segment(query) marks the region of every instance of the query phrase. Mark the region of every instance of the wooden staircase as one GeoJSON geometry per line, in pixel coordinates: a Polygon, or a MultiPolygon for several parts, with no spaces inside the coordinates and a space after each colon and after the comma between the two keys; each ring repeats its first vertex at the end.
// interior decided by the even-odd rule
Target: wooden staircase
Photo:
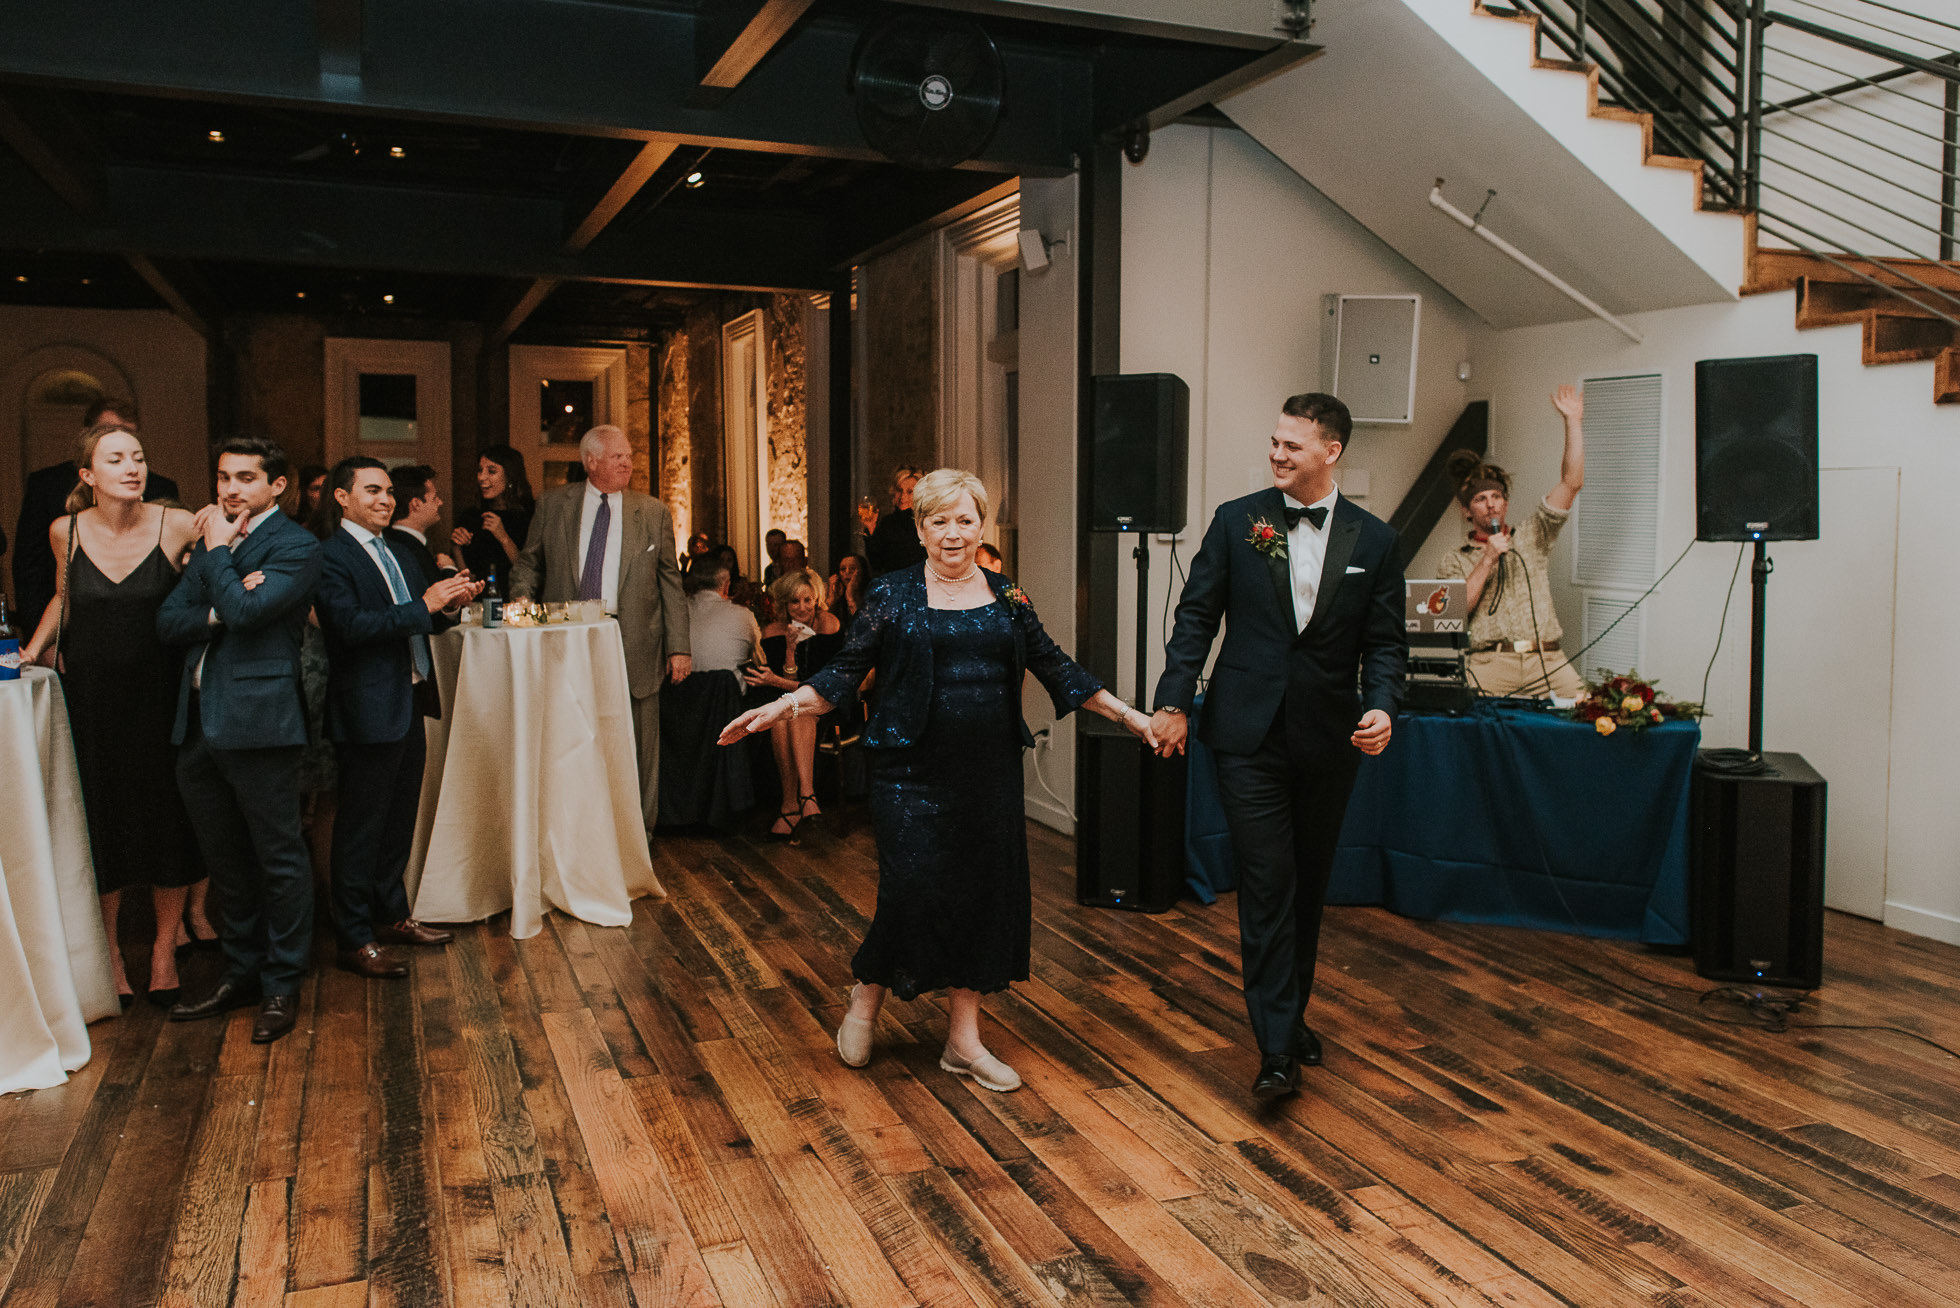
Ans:
{"type": "MultiPolygon", "coordinates": [[[[1933,360],[1935,404],[1960,404],[1960,329],[1939,315],[1960,318],[1960,306],[1936,297],[1901,274],[1960,297],[1960,262],[1901,259],[1871,259],[1837,254],[1838,263],[1799,251],[1759,247],[1754,213],[1743,213],[1748,255],[1748,282],[1738,290],[1743,296],[1795,290],[1795,321],[1798,330],[1857,322],[1862,325],[1862,356],[1865,366],[1933,360]],[[1872,285],[1838,264],[1854,268],[1886,286],[1899,288],[1908,299],[1872,285]]],[[[1654,152],[1653,115],[1599,104],[1599,70],[1594,64],[1537,58],[1532,66],[1576,73],[1589,77],[1589,116],[1639,123],[1643,128],[1643,163],[1693,172],[1696,180],[1695,206],[1703,209],[1703,161],[1654,152]]],[[[1536,38],[1539,16],[1473,0],[1473,9],[1478,15],[1530,25],[1536,38]]]]}
{"type": "Polygon", "coordinates": [[[1950,294],[1960,295],[1960,263],[1922,260],[1872,260],[1836,255],[1839,262],[1913,298],[1907,299],[1883,290],[1824,258],[1797,251],[1757,247],[1753,221],[1749,228],[1749,282],[1739,290],[1746,295],[1795,290],[1795,325],[1800,329],[1856,323],[1862,324],[1862,362],[1868,366],[1933,360],[1935,404],[1960,404],[1960,330],[1924,306],[1929,302],[1951,317],[1960,317],[1960,307],[1936,298],[1900,273],[1950,294]]]}

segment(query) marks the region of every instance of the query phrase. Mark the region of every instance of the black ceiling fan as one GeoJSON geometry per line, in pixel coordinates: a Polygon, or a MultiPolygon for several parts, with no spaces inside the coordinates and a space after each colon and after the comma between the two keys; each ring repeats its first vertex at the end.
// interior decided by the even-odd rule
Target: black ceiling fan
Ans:
{"type": "Polygon", "coordinates": [[[907,15],[866,31],[854,51],[849,80],[860,128],[868,144],[894,162],[924,170],[948,168],[974,157],[986,146],[1002,114],[1005,69],[998,48],[983,29],[968,20],[907,15]]]}

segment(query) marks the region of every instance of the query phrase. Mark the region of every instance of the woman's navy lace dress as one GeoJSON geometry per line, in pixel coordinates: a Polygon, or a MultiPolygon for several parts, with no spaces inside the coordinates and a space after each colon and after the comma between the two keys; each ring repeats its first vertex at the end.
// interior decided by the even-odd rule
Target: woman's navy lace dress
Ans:
{"type": "Polygon", "coordinates": [[[875,917],[852,965],[858,980],[887,986],[902,1000],[945,987],[995,992],[1028,977],[1031,907],[1021,753],[1025,737],[1020,712],[1022,671],[1036,672],[1063,715],[1093,696],[1101,684],[1053,645],[1019,593],[974,610],[927,609],[921,567],[879,579],[839,653],[811,685],[834,704],[877,655],[878,695],[865,737],[870,763],[870,810],[879,853],[880,881],[875,917]]]}

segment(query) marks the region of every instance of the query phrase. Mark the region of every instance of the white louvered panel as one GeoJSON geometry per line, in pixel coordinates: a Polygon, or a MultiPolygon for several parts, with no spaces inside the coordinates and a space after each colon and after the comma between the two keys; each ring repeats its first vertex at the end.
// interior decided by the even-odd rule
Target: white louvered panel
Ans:
{"type": "Polygon", "coordinates": [[[1634,604],[1632,599],[1588,594],[1584,601],[1584,643],[1588,648],[1582,660],[1581,675],[1588,681],[1597,681],[1607,672],[1623,674],[1637,670],[1642,660],[1642,626],[1644,614],[1636,613],[1613,625],[1634,604]]]}
{"type": "Polygon", "coordinates": [[[1588,379],[1583,383],[1586,484],[1576,512],[1574,580],[1579,585],[1643,590],[1655,579],[1660,478],[1662,380],[1658,373],[1632,376],[1588,379]]]}

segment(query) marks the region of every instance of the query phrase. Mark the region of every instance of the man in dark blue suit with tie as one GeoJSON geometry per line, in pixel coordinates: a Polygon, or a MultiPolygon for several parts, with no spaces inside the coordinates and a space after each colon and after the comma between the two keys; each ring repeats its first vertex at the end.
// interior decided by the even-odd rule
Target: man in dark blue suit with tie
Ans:
{"type": "Polygon", "coordinates": [[[1220,792],[1237,864],[1243,988],[1262,1063],[1252,1091],[1262,1100],[1294,1091],[1300,1066],[1321,1063],[1321,1046],[1303,1018],[1313,981],[1323,903],[1339,832],[1361,757],[1386,749],[1404,688],[1408,647],[1403,622],[1403,577],[1394,529],[1339,495],[1332,471],[1352,433],[1350,411],[1334,395],[1308,393],[1286,399],[1268,451],[1274,486],[1218,507],[1187,577],[1156,695],[1153,729],[1164,753],[1183,750],[1192,700],[1223,618],[1227,627],[1203,706],[1200,735],[1216,756],[1220,792]]]}
{"type": "Polygon", "coordinates": [[[312,871],[301,827],[299,768],[308,730],[299,673],[302,632],[320,573],[319,542],[277,507],[287,484],[288,462],[284,449],[269,439],[242,437],[221,442],[215,453],[216,503],[197,514],[198,540],[180,582],[158,611],[157,628],[165,643],[187,647],[175,732],[178,779],[213,884],[227,969],[211,994],[173,1006],[171,1020],[196,1020],[253,1003],[261,1005],[252,1039],[267,1044],[293,1027],[312,946],[312,871]]]}
{"type": "Polygon", "coordinates": [[[329,474],[325,520],[332,528],[322,546],[322,575],[315,603],[330,660],[325,726],[334,746],[340,788],[333,830],[331,897],[339,966],[370,978],[406,976],[406,961],[383,945],[440,945],[452,937],[413,920],[402,880],[414,834],[426,753],[423,717],[440,715],[429,636],[455,622],[455,610],[481,589],[466,578],[435,579],[414,556],[385,538],[395,506],[389,472],[378,459],[355,457],[342,460],[329,474]]]}

